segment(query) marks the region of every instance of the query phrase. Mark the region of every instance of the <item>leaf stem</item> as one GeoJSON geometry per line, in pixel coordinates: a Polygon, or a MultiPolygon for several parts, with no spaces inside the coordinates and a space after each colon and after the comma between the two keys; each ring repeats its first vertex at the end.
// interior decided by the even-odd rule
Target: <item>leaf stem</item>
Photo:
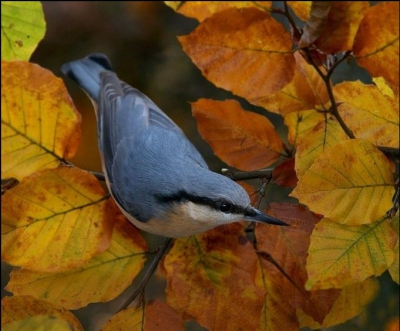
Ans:
{"type": "Polygon", "coordinates": [[[138,285],[133,292],[120,308],[119,308],[117,312],[119,312],[122,310],[126,309],[136,298],[139,294],[143,293],[146,287],[146,286],[154,273],[160,261],[169,247],[172,241],[172,238],[167,238],[164,242],[159,248],[156,255],[150,265],[144,276],[138,285]]]}

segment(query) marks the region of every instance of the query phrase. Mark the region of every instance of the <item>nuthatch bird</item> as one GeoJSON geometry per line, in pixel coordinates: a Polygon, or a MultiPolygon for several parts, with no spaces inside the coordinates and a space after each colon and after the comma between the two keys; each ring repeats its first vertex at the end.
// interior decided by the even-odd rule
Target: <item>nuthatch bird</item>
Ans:
{"type": "Polygon", "coordinates": [[[113,71],[108,58],[103,54],[93,54],[83,59],[70,62],[62,66],[62,72],[75,81],[88,94],[95,108],[98,128],[98,142],[103,170],[110,193],[125,216],[138,228],[151,233],[168,237],[186,237],[204,232],[219,225],[245,220],[280,225],[288,224],[263,213],[250,205],[249,196],[241,186],[229,178],[211,171],[198,151],[190,142],[178,126],[146,96],[119,79],[113,71]]]}

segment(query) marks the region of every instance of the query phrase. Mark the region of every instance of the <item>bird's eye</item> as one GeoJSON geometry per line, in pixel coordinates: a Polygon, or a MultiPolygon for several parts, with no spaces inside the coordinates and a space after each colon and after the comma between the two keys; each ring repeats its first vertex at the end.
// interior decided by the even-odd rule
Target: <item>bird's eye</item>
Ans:
{"type": "Polygon", "coordinates": [[[220,212],[221,211],[225,213],[229,213],[232,209],[232,205],[231,203],[224,200],[222,200],[219,205],[220,212]]]}

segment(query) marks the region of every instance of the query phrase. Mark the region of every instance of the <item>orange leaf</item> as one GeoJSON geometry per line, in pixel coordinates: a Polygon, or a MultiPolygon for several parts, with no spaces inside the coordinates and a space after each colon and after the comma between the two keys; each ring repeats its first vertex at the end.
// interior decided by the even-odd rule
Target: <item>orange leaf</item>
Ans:
{"type": "Polygon", "coordinates": [[[264,97],[276,92],[282,88],[293,78],[295,62],[292,53],[292,42],[289,34],[280,23],[276,21],[267,13],[254,8],[246,8],[240,9],[232,8],[215,14],[201,23],[199,27],[189,35],[178,38],[184,50],[207,79],[217,86],[233,92],[235,94],[243,97],[250,101],[264,97]]]}
{"type": "Polygon", "coordinates": [[[201,22],[202,21],[216,13],[233,7],[237,8],[256,7],[259,9],[264,7],[266,10],[271,7],[272,1],[230,1],[168,1],[164,1],[164,3],[179,13],[186,16],[194,18],[201,22]]]}
{"type": "Polygon", "coordinates": [[[334,87],[334,92],[337,102],[341,103],[338,109],[341,116],[345,123],[353,132],[356,137],[369,140],[373,144],[381,146],[398,148],[399,144],[399,107],[398,98],[391,97],[384,93],[376,85],[365,85],[359,81],[354,82],[344,82],[334,87]]]}
{"type": "Polygon", "coordinates": [[[298,178],[300,178],[311,166],[316,158],[328,148],[333,146],[342,141],[349,139],[340,126],[333,118],[330,118],[325,121],[318,124],[302,139],[300,144],[298,145],[295,157],[296,161],[295,167],[298,178]]]}
{"type": "Polygon", "coordinates": [[[25,269],[14,269],[10,275],[10,280],[5,289],[16,295],[30,295],[36,298],[45,300],[68,309],[76,309],[84,307],[90,303],[110,301],[120,295],[130,284],[143,267],[145,258],[143,253],[146,249],[146,243],[137,230],[125,219],[117,218],[113,233],[110,247],[102,253],[96,256],[86,264],[77,269],[61,273],[44,273],[36,272],[25,269]]]}
{"type": "Polygon", "coordinates": [[[80,140],[80,115],[76,110],[61,79],[57,78],[49,71],[31,63],[19,61],[13,62],[2,62],[2,110],[1,114],[2,148],[1,164],[2,168],[2,178],[14,177],[19,180],[38,170],[58,167],[61,159],[70,158],[75,154],[80,140]]]}
{"type": "Polygon", "coordinates": [[[362,313],[368,304],[377,296],[379,289],[379,283],[377,279],[373,278],[367,278],[365,281],[344,287],[340,292],[340,295],[334,303],[329,313],[325,317],[323,323],[319,323],[315,321],[309,316],[299,310],[297,312],[301,327],[308,327],[312,329],[328,328],[337,325],[341,322],[344,322],[362,313]]]}
{"type": "Polygon", "coordinates": [[[255,170],[266,167],[275,162],[279,158],[282,147],[282,142],[275,130],[274,126],[270,122],[266,117],[255,113],[243,110],[238,102],[234,100],[216,101],[205,99],[201,99],[196,102],[192,103],[192,113],[196,117],[199,131],[202,136],[210,145],[216,155],[229,165],[244,170],[255,170]]]}
{"type": "Polygon", "coordinates": [[[323,114],[314,110],[304,110],[290,113],[285,115],[284,118],[285,125],[288,127],[288,140],[292,145],[297,146],[301,143],[302,139],[307,136],[312,129],[320,122],[324,121],[325,117],[323,114]]]}
{"type": "MultiPolygon", "coordinates": [[[[322,51],[328,54],[332,54],[352,49],[355,36],[366,11],[370,4],[366,1],[327,1],[331,7],[327,19],[326,25],[322,32],[315,41],[314,44],[322,51]]],[[[313,4],[320,2],[314,0],[313,4]]]]}
{"type": "Polygon", "coordinates": [[[310,15],[311,8],[312,4],[312,1],[287,1],[287,3],[292,9],[296,15],[297,16],[302,20],[305,21],[307,21],[310,15]]]}
{"type": "Polygon", "coordinates": [[[273,175],[272,176],[276,184],[287,187],[295,187],[298,181],[295,170],[294,171],[295,163],[295,159],[293,158],[279,164],[273,171],[273,175]]]}
{"type": "Polygon", "coordinates": [[[254,330],[258,326],[264,294],[263,290],[255,284],[255,274],[259,269],[257,257],[252,246],[247,239],[241,224],[224,225],[200,235],[176,240],[170,252],[165,258],[163,266],[167,276],[167,301],[174,309],[188,317],[193,318],[203,326],[212,330],[254,330]]]}
{"type": "Polygon", "coordinates": [[[83,329],[78,319],[69,311],[61,307],[57,307],[46,301],[35,299],[29,296],[15,296],[11,297],[4,297],[1,302],[1,325],[3,326],[12,322],[23,320],[29,317],[41,315],[49,315],[67,321],[71,329],[75,331],[79,331],[83,329]]]}
{"type": "Polygon", "coordinates": [[[294,76],[290,83],[280,90],[272,95],[252,100],[252,103],[263,107],[272,112],[279,113],[284,116],[289,113],[302,110],[317,109],[323,109],[323,105],[328,101],[327,91],[324,82],[312,66],[308,64],[306,60],[297,51],[294,55],[296,62],[296,66],[294,76]]]}
{"type": "MultiPolygon", "coordinates": [[[[288,227],[274,227],[258,225],[255,232],[259,251],[265,252],[270,255],[275,263],[283,268],[289,279],[273,264],[266,260],[261,259],[264,270],[264,275],[273,285],[272,292],[279,290],[279,299],[292,307],[291,318],[296,318],[296,309],[301,309],[316,320],[321,322],[331,309],[332,305],[339,295],[340,291],[336,290],[316,291],[307,291],[303,288],[307,280],[307,273],[305,267],[309,242],[309,237],[316,223],[319,221],[320,217],[314,214],[303,207],[289,204],[283,204],[272,203],[271,207],[274,213],[278,218],[288,222],[292,226],[288,227]],[[274,289],[275,285],[279,288],[274,289]]],[[[276,329],[284,325],[269,325],[269,329],[276,329]]],[[[267,311],[271,310],[270,314],[277,310],[273,307],[266,307],[267,311]]],[[[270,291],[267,287],[267,298],[270,291]]],[[[270,317],[272,321],[276,318],[270,317]]]]}
{"type": "Polygon", "coordinates": [[[165,303],[157,300],[147,303],[145,309],[145,331],[174,331],[185,330],[184,326],[183,321],[181,317],[175,310],[165,303]]]}
{"type": "Polygon", "coordinates": [[[105,193],[99,182],[91,175],[77,168],[61,167],[60,168],[41,171],[24,178],[19,185],[5,193],[2,197],[2,259],[15,266],[20,266],[37,271],[50,272],[70,270],[88,262],[95,255],[109,247],[112,226],[111,221],[117,212],[113,206],[113,202],[105,199],[105,193]]]}
{"type": "Polygon", "coordinates": [[[392,206],[392,198],[394,194],[394,184],[391,164],[384,155],[374,146],[366,140],[356,139],[343,141],[326,150],[317,157],[312,165],[299,179],[297,187],[292,191],[291,196],[298,198],[300,202],[306,205],[312,210],[336,222],[354,225],[372,223],[384,216],[392,206]]]}
{"type": "Polygon", "coordinates": [[[312,234],[307,261],[307,270],[309,278],[306,285],[307,289],[343,288],[349,285],[363,281],[371,276],[379,276],[392,264],[395,255],[394,250],[398,236],[392,228],[389,221],[384,219],[367,225],[352,226],[339,224],[324,217],[316,226],[312,234]]]}
{"type": "Polygon", "coordinates": [[[393,85],[392,88],[398,91],[399,83],[399,1],[385,1],[369,8],[366,12],[355,37],[353,51],[358,64],[366,69],[374,77],[378,77],[383,76],[389,83],[393,85]]]}

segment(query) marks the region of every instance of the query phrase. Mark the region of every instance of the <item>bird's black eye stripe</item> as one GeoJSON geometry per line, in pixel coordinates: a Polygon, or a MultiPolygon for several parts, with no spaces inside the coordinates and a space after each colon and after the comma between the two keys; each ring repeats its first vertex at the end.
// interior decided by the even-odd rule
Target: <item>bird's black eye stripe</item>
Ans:
{"type": "Polygon", "coordinates": [[[159,203],[175,203],[185,201],[190,201],[194,203],[208,206],[218,211],[221,211],[225,213],[240,214],[245,214],[245,209],[241,207],[234,205],[230,202],[226,200],[222,199],[217,201],[204,197],[200,197],[186,192],[187,191],[179,191],[178,193],[170,195],[159,195],[155,197],[159,203]]]}

